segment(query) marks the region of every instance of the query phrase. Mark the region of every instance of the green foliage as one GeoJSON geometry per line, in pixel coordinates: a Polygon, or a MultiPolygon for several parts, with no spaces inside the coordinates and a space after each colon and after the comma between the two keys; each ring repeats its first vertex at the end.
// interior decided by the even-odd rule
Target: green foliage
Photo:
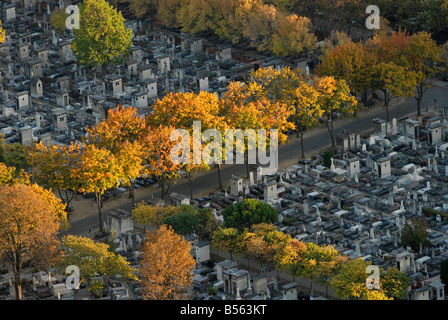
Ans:
{"type": "Polygon", "coordinates": [[[409,276],[405,273],[401,272],[395,267],[389,267],[386,272],[382,273],[380,277],[381,287],[385,292],[386,296],[395,300],[400,300],[406,298],[408,293],[407,289],[410,284],[411,280],[409,276]]]}
{"type": "Polygon", "coordinates": [[[120,11],[118,12],[104,0],[85,0],[80,6],[80,29],[74,29],[74,34],[75,38],[72,45],[73,50],[79,63],[89,67],[101,67],[103,68],[124,62],[130,52],[132,36],[132,30],[125,28],[124,19],[120,11]]]}
{"type": "Polygon", "coordinates": [[[333,149],[331,149],[324,152],[323,162],[323,165],[328,168],[331,166],[331,159],[334,158],[335,154],[333,149]]]}
{"type": "Polygon", "coordinates": [[[267,223],[273,223],[277,221],[278,217],[278,213],[270,204],[262,202],[258,200],[252,199],[246,199],[241,202],[231,205],[225,208],[222,213],[224,220],[224,225],[227,227],[232,227],[240,230],[244,230],[246,228],[250,228],[252,225],[264,222],[267,223]]]}
{"type": "Polygon", "coordinates": [[[51,14],[50,19],[52,27],[58,32],[61,33],[66,29],[66,21],[68,17],[68,15],[65,10],[66,9],[60,9],[56,8],[51,14]]]}
{"type": "Polygon", "coordinates": [[[431,243],[428,238],[429,233],[427,230],[428,225],[423,218],[412,218],[410,222],[407,222],[403,230],[402,239],[402,245],[405,247],[409,246],[415,251],[419,251],[420,245],[431,247],[431,243]]]}
{"type": "Polygon", "coordinates": [[[182,235],[188,235],[192,233],[197,229],[199,221],[198,217],[194,213],[188,212],[181,212],[181,213],[168,217],[164,221],[165,225],[171,226],[176,233],[182,235]]]}

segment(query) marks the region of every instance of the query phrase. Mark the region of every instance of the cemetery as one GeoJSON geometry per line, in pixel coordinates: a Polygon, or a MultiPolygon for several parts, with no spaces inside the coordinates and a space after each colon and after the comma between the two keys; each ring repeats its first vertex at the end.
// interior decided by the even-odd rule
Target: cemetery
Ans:
{"type": "MultiPolygon", "coordinates": [[[[384,269],[393,265],[413,279],[408,298],[412,300],[445,300],[444,286],[440,278],[440,262],[448,257],[448,117],[444,114],[433,114],[417,119],[393,120],[374,119],[374,133],[364,138],[359,133],[345,132],[337,136],[337,150],[329,168],[323,165],[323,153],[267,176],[261,175],[263,167],[253,168],[249,178],[232,177],[229,188],[189,202],[196,207],[210,207],[216,220],[221,224],[223,219],[221,212],[225,207],[246,198],[259,199],[272,205],[279,213],[277,228],[303,242],[334,245],[337,250],[351,259],[361,257],[384,269]],[[431,248],[421,247],[417,253],[401,246],[401,237],[405,223],[416,217],[422,217],[428,225],[431,248]]],[[[282,67],[287,63],[281,59],[253,54],[247,56],[235,49],[226,41],[214,42],[167,30],[150,30],[146,21],[127,20],[126,24],[133,30],[134,44],[129,59],[109,74],[103,75],[100,70],[86,70],[77,63],[70,46],[74,35],[68,30],[63,34],[55,33],[49,20],[50,12],[55,6],[62,7],[75,3],[69,0],[44,6],[39,2],[25,0],[4,6],[1,13],[2,26],[6,31],[6,41],[0,45],[0,104],[0,132],[8,143],[30,144],[35,141],[47,144],[67,144],[82,137],[86,127],[102,121],[107,111],[120,105],[129,105],[137,108],[142,118],[150,113],[152,104],[168,92],[207,91],[221,95],[229,81],[243,79],[257,66],[282,67]]],[[[228,259],[214,261],[210,242],[201,242],[194,233],[189,238],[196,263],[189,299],[222,300],[291,300],[310,298],[299,287],[298,282],[281,281],[274,270],[261,270],[255,273],[228,259]],[[216,294],[209,294],[209,288],[216,289],[216,294]]],[[[115,229],[116,251],[138,269],[144,232],[133,223],[130,212],[115,210],[105,213],[107,230],[115,229]]],[[[24,270],[23,299],[75,300],[75,292],[66,288],[66,276],[56,272],[37,271],[31,267],[24,270]]],[[[141,299],[139,282],[110,278],[101,297],[92,297],[83,287],[76,293],[77,299],[141,299]]],[[[0,283],[0,299],[13,299],[14,295],[8,272],[1,268],[0,283]]],[[[169,204],[176,205],[188,203],[189,198],[180,194],[173,194],[169,204]]],[[[307,69],[307,63],[301,60],[295,65],[307,69]]],[[[319,294],[312,299],[326,298],[319,294]]]]}

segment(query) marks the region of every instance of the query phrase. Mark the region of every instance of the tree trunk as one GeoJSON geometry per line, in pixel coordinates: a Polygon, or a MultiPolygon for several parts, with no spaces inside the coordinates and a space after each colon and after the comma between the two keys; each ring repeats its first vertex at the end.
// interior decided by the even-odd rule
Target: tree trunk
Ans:
{"type": "Polygon", "coordinates": [[[15,296],[16,300],[22,300],[22,295],[21,288],[22,290],[21,281],[21,271],[22,267],[21,266],[22,264],[20,252],[17,251],[19,250],[15,250],[14,253],[14,268],[13,266],[14,274],[14,280],[15,296]]]}
{"type": "Polygon", "coordinates": [[[335,147],[335,141],[333,131],[334,127],[333,129],[333,121],[332,119],[328,120],[328,119],[324,122],[326,122],[326,125],[330,135],[332,144],[332,147],[335,147]]]}
{"type": "Polygon", "coordinates": [[[245,154],[246,170],[246,174],[247,174],[246,178],[249,178],[250,174],[249,173],[249,166],[248,151],[246,147],[245,154]]]}
{"type": "Polygon", "coordinates": [[[135,195],[133,182],[131,178],[129,178],[129,198],[131,198],[132,208],[136,207],[135,206],[135,195]]]}
{"type": "Polygon", "coordinates": [[[387,90],[383,90],[384,96],[384,103],[386,110],[386,122],[389,122],[389,107],[390,97],[391,99],[390,95],[389,95],[387,90]]]}
{"type": "Polygon", "coordinates": [[[99,192],[95,192],[95,194],[97,205],[99,217],[100,232],[104,231],[103,230],[102,217],[102,212],[101,208],[102,208],[101,194],[99,192]]]}
{"type": "Polygon", "coordinates": [[[313,280],[310,280],[310,296],[313,297],[313,280]]]}
{"type": "Polygon", "coordinates": [[[303,160],[305,157],[304,147],[303,134],[304,136],[303,130],[300,130],[300,138],[301,150],[301,154],[303,160]]]}
{"type": "Polygon", "coordinates": [[[165,199],[166,194],[165,187],[165,183],[163,180],[161,184],[160,182],[161,192],[161,197],[164,201],[165,199]]]}
{"type": "Polygon", "coordinates": [[[218,178],[219,188],[222,188],[221,172],[221,164],[216,164],[218,169],[218,178]]]}

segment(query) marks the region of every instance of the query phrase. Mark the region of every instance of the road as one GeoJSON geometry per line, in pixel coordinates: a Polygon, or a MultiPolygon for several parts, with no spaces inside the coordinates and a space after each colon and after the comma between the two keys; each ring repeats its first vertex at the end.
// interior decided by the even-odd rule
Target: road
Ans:
{"type": "MultiPolygon", "coordinates": [[[[360,117],[352,119],[341,119],[336,122],[334,131],[335,135],[345,130],[349,132],[357,132],[361,133],[373,130],[373,118],[379,118],[386,119],[386,112],[384,107],[376,107],[369,111],[363,111],[360,117]]],[[[304,136],[304,146],[306,155],[311,155],[331,146],[331,140],[328,131],[323,126],[312,130],[304,136]]],[[[423,112],[428,108],[434,108],[435,104],[434,99],[438,99],[436,105],[439,110],[445,103],[448,107],[448,86],[441,85],[432,85],[423,98],[421,111],[423,112]]],[[[70,222],[71,226],[67,231],[61,232],[60,236],[68,234],[86,234],[90,229],[92,233],[99,229],[98,214],[94,214],[85,218],[70,222]]],[[[217,170],[212,170],[208,172],[200,175],[193,181],[193,190],[196,194],[200,194],[212,189],[218,188],[218,175],[217,170]]],[[[301,154],[300,143],[296,138],[292,138],[292,142],[280,146],[278,156],[280,164],[293,163],[298,160],[301,154]]],[[[401,119],[416,114],[416,102],[413,97],[407,99],[403,102],[389,108],[390,119],[394,118],[401,119]]],[[[227,165],[222,168],[221,175],[223,184],[227,184],[232,175],[246,177],[246,169],[245,165],[227,165]]],[[[172,187],[171,192],[175,192],[187,195],[189,192],[188,182],[181,182],[172,187]]],[[[118,207],[129,211],[133,208],[129,202],[118,207]]],[[[151,198],[149,192],[147,199],[151,198]]]]}

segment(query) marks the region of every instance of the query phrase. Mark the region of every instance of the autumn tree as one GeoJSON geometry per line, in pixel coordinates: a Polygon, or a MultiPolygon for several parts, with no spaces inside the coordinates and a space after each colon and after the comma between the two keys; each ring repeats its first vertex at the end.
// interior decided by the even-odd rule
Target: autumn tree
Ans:
{"type": "Polygon", "coordinates": [[[300,274],[301,276],[310,280],[311,288],[311,297],[313,294],[313,281],[318,280],[326,284],[332,274],[332,270],[337,266],[338,262],[338,258],[340,254],[334,247],[330,245],[322,246],[317,245],[313,243],[306,243],[306,250],[302,258],[301,263],[301,269],[300,274]]]}
{"type": "Polygon", "coordinates": [[[79,181],[73,171],[78,165],[78,161],[80,153],[80,146],[76,142],[69,145],[60,145],[46,146],[41,143],[34,144],[29,154],[29,162],[32,169],[34,181],[43,186],[56,192],[67,207],[67,211],[71,212],[71,202],[75,195],[77,189],[79,185],[79,181]]]}
{"type": "Polygon", "coordinates": [[[233,262],[233,254],[240,254],[242,251],[242,246],[243,238],[241,232],[235,228],[227,228],[221,226],[213,233],[212,240],[212,245],[216,248],[230,254],[230,258],[233,262]]]}
{"type": "MultiPolygon", "coordinates": [[[[282,247],[291,239],[291,235],[290,235],[278,230],[273,224],[272,226],[276,229],[272,230],[266,230],[260,231],[259,227],[260,223],[252,226],[252,229],[255,234],[262,239],[266,246],[266,249],[264,253],[264,258],[267,262],[271,263],[275,263],[275,256],[278,250],[282,247]]],[[[261,223],[261,225],[269,225],[265,223],[261,223]]]]}
{"type": "Polygon", "coordinates": [[[324,115],[324,110],[319,103],[319,93],[313,85],[306,81],[302,81],[299,86],[290,92],[290,104],[295,107],[295,112],[292,118],[296,124],[297,132],[300,137],[301,153],[302,158],[305,158],[304,139],[304,135],[306,131],[319,124],[318,119],[324,115]]]}
{"type": "Polygon", "coordinates": [[[312,52],[317,46],[317,39],[315,35],[312,31],[312,25],[310,19],[305,17],[301,17],[293,13],[277,12],[277,18],[276,16],[277,24],[274,32],[272,35],[272,43],[271,48],[274,54],[281,56],[293,56],[291,57],[299,56],[305,53],[312,52]]]}
{"type": "Polygon", "coordinates": [[[264,239],[255,233],[251,232],[246,232],[244,238],[243,237],[245,251],[244,252],[247,257],[257,259],[260,264],[260,268],[264,267],[263,266],[263,262],[267,260],[270,255],[273,255],[272,249],[264,239]]]}
{"type": "Polygon", "coordinates": [[[10,186],[0,186],[0,235],[0,255],[5,262],[12,267],[14,279],[13,281],[16,300],[22,300],[22,268],[25,263],[30,263],[40,267],[43,266],[50,267],[52,263],[56,261],[59,253],[57,246],[58,242],[57,235],[60,226],[59,221],[60,217],[55,212],[48,201],[45,199],[30,186],[18,184],[10,186]]]}
{"type": "Polygon", "coordinates": [[[121,167],[125,178],[122,185],[129,187],[129,196],[132,200],[134,206],[134,180],[141,175],[143,168],[143,152],[139,139],[145,127],[145,120],[139,116],[136,109],[131,107],[118,106],[117,108],[108,111],[106,118],[95,126],[86,128],[87,132],[85,142],[94,144],[97,148],[104,148],[110,151],[114,156],[121,167]]]}
{"type": "Polygon", "coordinates": [[[373,67],[373,78],[372,85],[382,91],[384,95],[384,105],[386,109],[386,121],[390,122],[389,111],[389,104],[392,97],[400,97],[407,98],[413,95],[413,93],[416,87],[416,76],[415,72],[411,71],[404,67],[390,63],[385,63],[383,62],[373,67]]]}
{"type": "Polygon", "coordinates": [[[238,0],[228,0],[224,1],[218,0],[210,0],[206,1],[202,0],[189,0],[184,3],[179,10],[178,19],[184,31],[194,34],[200,32],[210,30],[220,37],[235,41],[239,40],[241,31],[241,26],[236,19],[236,13],[242,1],[238,0]]]}
{"type": "Polygon", "coordinates": [[[179,0],[158,0],[158,3],[157,18],[161,20],[165,25],[170,26],[177,26],[178,24],[178,20],[179,11],[184,2],[185,1],[179,0]]]}
{"type": "Polygon", "coordinates": [[[151,18],[151,30],[153,27],[153,22],[158,9],[158,0],[131,0],[129,6],[131,10],[139,20],[140,19],[144,16],[148,14],[151,18]]]}
{"type": "Polygon", "coordinates": [[[101,291],[109,277],[120,275],[123,280],[131,279],[136,280],[136,270],[131,267],[129,262],[123,257],[111,251],[108,244],[96,242],[94,240],[80,236],[69,235],[62,238],[61,242],[61,246],[63,250],[62,257],[57,266],[64,273],[67,266],[74,265],[78,267],[80,271],[80,283],[85,284],[89,291],[98,295],[101,291]]]}
{"type": "Polygon", "coordinates": [[[319,95],[318,102],[323,112],[323,116],[319,121],[325,123],[331,138],[332,146],[335,147],[335,139],[333,131],[334,129],[334,121],[340,117],[353,115],[357,109],[358,103],[355,97],[351,94],[350,89],[345,80],[336,80],[334,77],[328,76],[322,77],[313,77],[312,81],[319,95]]]}
{"type": "Polygon", "coordinates": [[[277,269],[285,272],[289,274],[294,278],[301,276],[302,264],[302,260],[306,251],[307,247],[304,243],[294,238],[293,238],[286,241],[284,245],[279,247],[274,257],[274,264],[277,269]]]}
{"type": "Polygon", "coordinates": [[[103,148],[98,148],[92,144],[87,144],[82,149],[79,158],[79,164],[74,170],[73,174],[79,181],[79,191],[85,193],[92,193],[94,194],[99,216],[99,224],[100,232],[103,231],[102,210],[102,196],[107,190],[119,186],[121,181],[124,177],[122,172],[122,168],[118,162],[117,158],[108,150],[103,148]]]}
{"type": "Polygon", "coordinates": [[[145,167],[144,172],[150,176],[154,175],[158,182],[161,189],[161,198],[164,199],[177,179],[180,175],[179,171],[180,171],[183,163],[173,162],[172,159],[171,151],[176,144],[176,142],[170,139],[173,132],[177,129],[172,126],[166,126],[160,125],[157,127],[149,127],[142,135],[141,139],[143,154],[143,158],[145,167]]]}
{"type": "Polygon", "coordinates": [[[440,46],[432,39],[430,34],[425,32],[420,32],[411,36],[410,37],[409,42],[405,54],[407,64],[411,70],[416,74],[417,84],[416,86],[415,97],[417,104],[417,115],[421,116],[421,103],[424,95],[431,86],[431,79],[435,76],[437,72],[440,72],[442,64],[442,47],[440,46]]]}
{"type": "MultiPolygon", "coordinates": [[[[218,166],[219,179],[222,162],[225,158],[225,152],[218,154],[214,154],[209,158],[203,156],[209,147],[219,142],[214,141],[214,137],[207,141],[203,134],[209,129],[214,129],[219,131],[222,137],[227,124],[225,119],[220,113],[220,102],[216,94],[202,91],[197,94],[190,92],[184,93],[180,92],[176,93],[169,93],[162,99],[157,101],[153,106],[154,111],[146,117],[146,122],[148,126],[171,126],[173,129],[171,138],[176,142],[172,147],[180,148],[176,164],[182,167],[186,172],[185,177],[188,179],[190,187],[190,196],[192,196],[192,184],[197,173],[202,170],[208,171],[213,163],[218,166]]],[[[219,187],[222,187],[220,180],[219,187]]]]}
{"type": "Polygon", "coordinates": [[[385,295],[389,298],[396,300],[403,300],[407,298],[408,294],[408,288],[411,283],[410,277],[405,273],[400,271],[395,267],[389,267],[384,271],[380,275],[380,280],[381,288],[385,291],[385,295]]]}
{"type": "Polygon", "coordinates": [[[191,284],[193,275],[191,271],[195,265],[195,261],[190,253],[191,246],[182,236],[178,235],[170,228],[163,224],[155,233],[147,232],[142,252],[143,252],[141,263],[141,275],[143,288],[142,297],[146,300],[174,300],[181,299],[185,291],[191,284]]]}
{"type": "MultiPolygon", "coordinates": [[[[248,83],[236,82],[231,82],[226,89],[228,89],[222,98],[222,113],[233,131],[232,141],[237,154],[244,155],[246,167],[247,176],[249,176],[249,163],[255,163],[254,153],[258,151],[258,157],[260,160],[260,152],[265,151],[269,146],[271,149],[271,157],[275,152],[278,145],[286,142],[288,137],[286,133],[289,129],[294,129],[295,125],[289,121],[290,116],[294,113],[294,109],[281,100],[270,98],[266,93],[266,87],[254,80],[248,83]],[[237,132],[243,133],[243,137],[238,136],[237,132]],[[261,135],[264,131],[265,136],[261,135]]],[[[225,146],[228,148],[227,141],[225,146]]]]}
{"type": "Polygon", "coordinates": [[[26,184],[26,185],[30,184],[30,178],[29,176],[23,169],[19,170],[13,167],[7,166],[4,163],[0,162],[0,186],[9,185],[22,184],[26,184]]]}
{"type": "MultiPolygon", "coordinates": [[[[4,27],[0,27],[0,44],[4,42],[5,41],[5,37],[6,33],[4,29],[2,28],[4,27]]],[[[1,25],[1,20],[0,23],[1,25]]]]}
{"type": "Polygon", "coordinates": [[[74,38],[72,46],[73,51],[79,63],[85,66],[93,68],[101,68],[104,75],[109,66],[117,65],[125,60],[130,52],[132,36],[132,30],[125,27],[123,15],[110,5],[104,0],[85,0],[80,5],[79,13],[80,17],[80,28],[74,30],[74,38]]]}
{"type": "Polygon", "coordinates": [[[232,204],[225,208],[222,212],[225,227],[233,227],[242,230],[245,228],[250,228],[252,225],[264,222],[269,223],[273,223],[277,221],[278,217],[278,213],[270,204],[254,199],[244,199],[243,201],[232,204]]]}
{"type": "Polygon", "coordinates": [[[356,258],[358,259],[351,260],[346,263],[342,265],[339,271],[336,275],[331,278],[330,283],[331,286],[334,290],[336,296],[341,299],[348,299],[352,300],[361,299],[367,292],[369,290],[366,285],[366,280],[368,276],[366,272],[367,268],[372,263],[369,261],[365,261],[361,258],[356,258]]]}
{"type": "Polygon", "coordinates": [[[372,68],[377,62],[376,57],[362,42],[352,42],[350,38],[341,43],[340,41],[323,56],[317,68],[317,72],[319,76],[332,76],[339,80],[344,80],[348,84],[350,88],[356,95],[360,95],[366,90],[372,87],[372,68]]]}
{"type": "Polygon", "coordinates": [[[173,215],[180,213],[182,209],[180,206],[174,206],[168,205],[169,206],[156,205],[151,205],[146,203],[142,201],[135,206],[132,211],[132,219],[141,224],[146,225],[153,225],[157,227],[161,226],[164,222],[165,219],[173,215]]]}

